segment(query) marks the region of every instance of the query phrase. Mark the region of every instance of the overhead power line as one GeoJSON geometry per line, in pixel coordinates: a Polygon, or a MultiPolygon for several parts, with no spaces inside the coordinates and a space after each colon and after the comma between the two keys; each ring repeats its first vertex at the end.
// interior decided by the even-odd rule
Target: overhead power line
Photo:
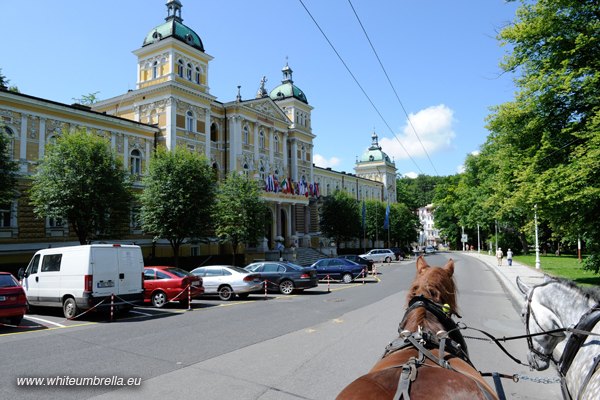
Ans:
{"type": "Polygon", "coordinates": [[[368,100],[374,109],[387,127],[397,140],[400,145],[410,159],[415,165],[418,170],[423,174],[423,172],[419,166],[405,147],[398,139],[395,134],[393,130],[383,116],[377,107],[367,93],[335,47],[329,39],[316,20],[310,12],[302,0],[299,1],[303,7],[323,36],[337,56],[353,79],[364,95],[368,100]]]}
{"type": "MultiPolygon", "coordinates": [[[[431,159],[429,154],[415,128],[393,84],[374,46],[351,1],[352,0],[348,0],[348,2],[371,48],[377,59],[382,70],[386,77],[388,82],[392,89],[407,119],[409,124],[422,147],[433,169],[438,176],[439,174],[436,168],[431,159]]],[[[400,141],[394,132],[394,135],[399,143],[400,141]]]]}

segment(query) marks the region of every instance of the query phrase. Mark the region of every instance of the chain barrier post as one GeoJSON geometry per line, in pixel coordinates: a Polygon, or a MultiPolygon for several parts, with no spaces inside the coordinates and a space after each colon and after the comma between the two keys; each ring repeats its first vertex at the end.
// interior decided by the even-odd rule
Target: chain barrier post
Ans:
{"type": "Polygon", "coordinates": [[[191,285],[192,284],[188,285],[188,311],[192,310],[191,309],[191,285]]]}
{"type": "Polygon", "coordinates": [[[363,285],[366,284],[366,280],[365,269],[363,268],[361,272],[363,283],[363,285]]]}
{"type": "Polygon", "coordinates": [[[264,296],[266,300],[267,298],[267,286],[268,282],[266,279],[264,282],[264,296]]]}
{"type": "Polygon", "coordinates": [[[114,293],[112,293],[111,295],[111,299],[110,316],[110,320],[112,323],[114,316],[114,293]]]}
{"type": "Polygon", "coordinates": [[[327,281],[327,292],[330,293],[330,276],[328,275],[326,275],[327,281]]]}

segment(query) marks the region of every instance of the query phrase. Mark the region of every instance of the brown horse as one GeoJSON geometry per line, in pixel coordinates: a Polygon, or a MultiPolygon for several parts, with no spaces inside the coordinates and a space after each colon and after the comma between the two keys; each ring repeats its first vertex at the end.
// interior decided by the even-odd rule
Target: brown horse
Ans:
{"type": "Polygon", "coordinates": [[[454,263],[451,258],[444,267],[430,267],[421,255],[416,262],[416,277],[411,286],[407,297],[408,307],[399,327],[400,337],[389,344],[383,356],[367,374],[360,377],[348,385],[338,396],[337,400],[358,399],[402,399],[406,400],[433,399],[497,399],[496,394],[469,361],[467,348],[459,329],[452,319],[452,314],[457,315],[456,286],[453,276],[454,263]]]}

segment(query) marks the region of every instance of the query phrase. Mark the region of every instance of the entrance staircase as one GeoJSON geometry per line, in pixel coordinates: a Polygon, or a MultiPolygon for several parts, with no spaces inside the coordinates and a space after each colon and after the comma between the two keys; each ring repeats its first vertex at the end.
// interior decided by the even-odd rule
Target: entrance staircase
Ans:
{"type": "Polygon", "coordinates": [[[326,258],[327,256],[316,249],[304,247],[297,247],[296,250],[296,259],[293,263],[303,266],[310,266],[316,261],[322,258],[326,258]]]}

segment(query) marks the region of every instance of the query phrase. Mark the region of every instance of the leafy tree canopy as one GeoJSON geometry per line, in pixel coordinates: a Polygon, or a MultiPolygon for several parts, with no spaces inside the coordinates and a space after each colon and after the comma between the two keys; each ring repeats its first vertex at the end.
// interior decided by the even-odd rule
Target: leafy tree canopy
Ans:
{"type": "Polygon", "coordinates": [[[111,236],[123,220],[127,220],[130,200],[130,187],[123,168],[112,151],[108,140],[84,130],[78,130],[71,132],[64,132],[55,143],[49,145],[33,179],[30,199],[37,217],[66,218],[73,228],[82,244],[99,237],[111,236]]]}

